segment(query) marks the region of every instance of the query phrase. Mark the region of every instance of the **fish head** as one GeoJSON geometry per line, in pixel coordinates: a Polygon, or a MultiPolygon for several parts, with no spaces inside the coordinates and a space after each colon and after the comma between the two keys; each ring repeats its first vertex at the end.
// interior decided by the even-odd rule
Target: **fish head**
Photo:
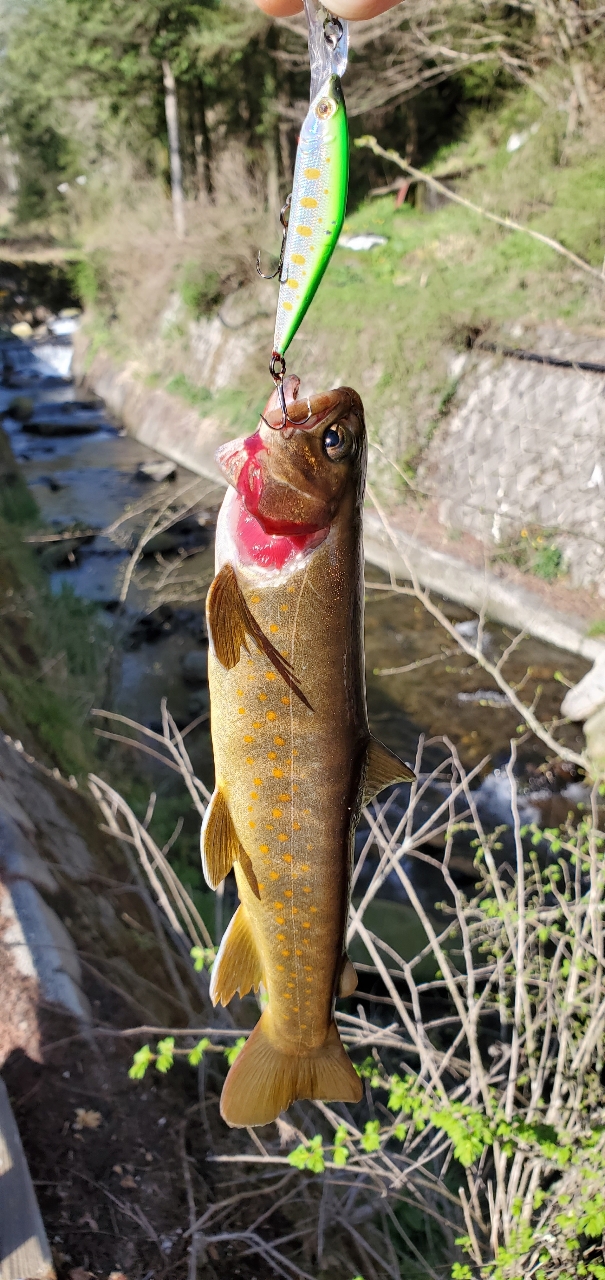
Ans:
{"type": "Polygon", "coordinates": [[[362,403],[356,392],[347,386],[298,400],[299,378],[287,377],[283,386],[287,410],[286,422],[276,392],[272,394],[255,433],[222,446],[215,455],[224,475],[236,491],[246,512],[268,537],[294,539],[301,549],[311,549],[323,541],[340,512],[360,504],[365,480],[366,438],[362,403]]]}

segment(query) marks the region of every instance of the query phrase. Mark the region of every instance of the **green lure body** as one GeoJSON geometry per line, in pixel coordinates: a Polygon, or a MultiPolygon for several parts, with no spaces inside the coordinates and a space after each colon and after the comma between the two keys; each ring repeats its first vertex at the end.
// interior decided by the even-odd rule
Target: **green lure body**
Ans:
{"type": "Polygon", "coordinates": [[[284,356],[306,313],[321,281],[339,237],[344,219],[348,186],[349,158],[349,139],[345,105],[339,75],[331,74],[312,101],[301,131],[296,160],[293,187],[277,309],[274,339],[274,355],[284,356]]]}

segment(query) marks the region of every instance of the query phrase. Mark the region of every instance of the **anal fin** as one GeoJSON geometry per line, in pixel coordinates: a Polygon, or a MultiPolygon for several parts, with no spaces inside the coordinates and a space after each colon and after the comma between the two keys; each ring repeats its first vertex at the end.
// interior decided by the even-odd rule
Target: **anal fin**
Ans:
{"type": "Polygon", "coordinates": [[[260,957],[255,943],[249,918],[244,905],[240,903],[221,942],[217,957],[213,966],[210,985],[210,996],[214,1006],[219,1002],[223,1005],[227,1005],[238,990],[241,997],[245,995],[252,989],[258,990],[262,979],[262,969],[260,957]]]}
{"type": "Polygon", "coordinates": [[[242,647],[248,652],[248,638],[253,640],[259,651],[263,652],[290,689],[308,709],[313,709],[294,677],[290,662],[278,652],[250,611],[239,585],[236,574],[231,564],[225,563],[212,583],[207,596],[207,611],[208,629],[217,659],[225,669],[230,670],[239,663],[242,647]]]}
{"type": "Polygon", "coordinates": [[[412,770],[393,753],[376,739],[372,738],[367,748],[366,765],[363,788],[362,803],[367,805],[383,788],[398,782],[413,781],[415,776],[412,770]]]}
{"type": "Polygon", "coordinates": [[[257,878],[253,868],[252,862],[249,856],[241,844],[239,844],[238,861],[252,892],[259,901],[261,897],[257,878]]]}

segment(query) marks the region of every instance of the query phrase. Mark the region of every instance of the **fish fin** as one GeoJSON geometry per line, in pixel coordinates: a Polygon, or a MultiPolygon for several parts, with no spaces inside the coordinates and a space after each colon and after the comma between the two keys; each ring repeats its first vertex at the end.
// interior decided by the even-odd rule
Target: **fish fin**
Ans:
{"type": "Polygon", "coordinates": [[[259,901],[261,897],[257,878],[253,868],[252,861],[240,842],[239,846],[238,861],[240,866],[245,876],[249,886],[252,892],[259,901]]]}
{"type": "Polygon", "coordinates": [[[201,830],[201,848],[203,873],[210,888],[216,889],[230,871],[235,861],[239,858],[240,847],[226,799],[218,786],[214,792],[207,808],[201,830]]]}
{"type": "Polygon", "coordinates": [[[412,770],[393,753],[376,739],[371,738],[367,749],[365,778],[364,776],[362,801],[364,805],[374,798],[382,789],[394,783],[414,780],[415,776],[412,770]]]}
{"type": "Polygon", "coordinates": [[[344,955],[338,987],[338,996],[342,998],[349,996],[355,991],[358,985],[358,977],[355,969],[348,956],[344,955]]]}
{"type": "Polygon", "coordinates": [[[221,942],[217,956],[213,966],[209,991],[213,1005],[220,1003],[227,1006],[237,991],[242,998],[253,988],[257,992],[262,980],[262,967],[260,957],[255,943],[249,918],[244,905],[240,904],[231,920],[221,942]]]}
{"type": "Polygon", "coordinates": [[[281,655],[263,631],[248,607],[237,580],[236,574],[231,564],[226,563],[215,578],[208,592],[207,603],[208,625],[216,656],[221,665],[229,670],[239,662],[242,645],[248,653],[247,637],[253,640],[258,649],[263,652],[293,692],[308,709],[313,709],[294,677],[290,662],[281,655]]]}
{"type": "Polygon", "coordinates": [[[290,1054],[277,1047],[271,1034],[271,1012],[267,1007],[229,1072],[221,1096],[221,1114],[226,1123],[236,1127],[259,1126],[272,1122],[296,1100],[314,1098],[326,1101],[359,1102],[362,1096],[362,1083],[344,1049],[335,1023],[331,1024],[324,1045],[303,1055],[290,1054]]]}

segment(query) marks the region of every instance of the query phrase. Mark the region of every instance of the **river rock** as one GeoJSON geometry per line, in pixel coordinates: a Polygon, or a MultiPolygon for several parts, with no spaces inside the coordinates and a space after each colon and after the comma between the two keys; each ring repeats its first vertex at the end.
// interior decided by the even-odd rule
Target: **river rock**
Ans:
{"type": "Polygon", "coordinates": [[[193,685],[203,684],[207,681],[208,671],[208,652],[206,648],[190,650],[183,658],[181,666],[183,678],[186,683],[193,685]]]}
{"type": "Polygon", "coordinates": [[[71,402],[55,403],[51,402],[37,406],[33,414],[25,424],[25,428],[28,432],[43,436],[64,436],[95,433],[107,425],[106,419],[97,407],[84,401],[73,401],[71,402]]]}
{"type": "Polygon", "coordinates": [[[563,715],[574,721],[586,721],[605,705],[605,651],[603,656],[598,658],[591,670],[572,688],[567,692],[563,700],[561,708],[563,715]]]}
{"type": "Polygon", "coordinates": [[[177,464],[170,460],[151,460],[139,464],[137,474],[140,478],[149,480],[159,483],[167,480],[171,480],[175,479],[177,472],[177,464]]]}
{"type": "Polygon", "coordinates": [[[602,775],[605,771],[605,704],[586,720],[584,727],[587,755],[595,767],[595,773],[602,775]]]}
{"type": "Polygon", "coordinates": [[[16,322],[16,323],[11,326],[11,333],[15,336],[22,339],[29,338],[32,334],[32,327],[26,320],[16,322]]]}
{"type": "Polygon", "coordinates": [[[7,411],[8,415],[20,422],[24,423],[31,417],[34,410],[34,403],[32,398],[28,396],[17,396],[9,403],[7,411]]]}

